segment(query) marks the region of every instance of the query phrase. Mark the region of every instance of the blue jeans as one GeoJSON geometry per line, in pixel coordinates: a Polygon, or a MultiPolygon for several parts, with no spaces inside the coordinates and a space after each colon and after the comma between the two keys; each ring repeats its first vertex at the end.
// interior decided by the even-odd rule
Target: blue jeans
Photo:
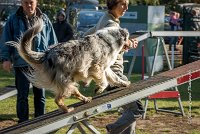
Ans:
{"type": "MultiPolygon", "coordinates": [[[[28,70],[28,67],[16,67],[14,68],[15,72],[15,83],[17,90],[17,107],[16,105],[17,112],[17,116],[19,119],[18,123],[25,121],[29,119],[29,108],[28,99],[30,83],[26,77],[23,72],[24,71],[28,70]]],[[[34,116],[37,117],[44,114],[45,112],[45,93],[44,89],[40,89],[36,87],[33,86],[34,102],[34,107],[35,111],[34,116]]]]}
{"type": "Polygon", "coordinates": [[[174,50],[176,50],[176,44],[178,40],[178,37],[172,37],[170,38],[169,47],[171,51],[172,45],[174,45],[174,50]]]}
{"type": "MultiPolygon", "coordinates": [[[[173,36],[171,38],[170,36],[169,49],[171,50],[173,44],[174,46],[174,50],[176,50],[176,44],[178,40],[178,37],[174,36],[176,37],[173,36]]],[[[175,25],[171,25],[171,31],[177,31],[177,27],[179,26],[175,25]]]]}

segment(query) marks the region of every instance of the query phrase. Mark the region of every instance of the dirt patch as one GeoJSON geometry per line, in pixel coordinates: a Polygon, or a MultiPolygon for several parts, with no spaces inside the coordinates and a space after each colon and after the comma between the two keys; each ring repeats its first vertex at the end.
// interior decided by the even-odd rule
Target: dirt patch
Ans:
{"type": "MultiPolygon", "coordinates": [[[[156,134],[161,134],[165,133],[170,134],[188,134],[193,132],[197,132],[200,133],[200,117],[193,117],[190,125],[189,122],[188,117],[176,116],[172,114],[164,113],[158,113],[160,114],[155,114],[150,117],[147,116],[145,120],[141,119],[140,118],[137,122],[137,127],[136,125],[137,130],[138,130],[145,133],[156,134]]],[[[101,117],[97,117],[91,120],[91,124],[92,124],[101,128],[105,128],[106,124],[113,122],[117,119],[118,116],[116,115],[106,115],[108,116],[101,117]]]]}
{"type": "Polygon", "coordinates": [[[10,126],[12,126],[16,124],[17,124],[17,122],[13,120],[3,120],[5,121],[0,121],[0,129],[2,129],[6,128],[10,126]]]}
{"type": "Polygon", "coordinates": [[[200,132],[200,117],[198,117],[192,118],[191,123],[189,123],[189,121],[188,117],[176,116],[175,116],[172,114],[154,114],[154,115],[144,120],[138,120],[137,125],[137,129],[142,130],[142,131],[157,134],[165,133],[172,134],[187,134],[190,132],[197,130],[200,132]]]}
{"type": "MultiPolygon", "coordinates": [[[[164,113],[160,113],[158,114],[154,114],[149,117],[148,115],[145,120],[139,119],[137,122],[137,127],[136,125],[137,130],[138,130],[145,133],[156,134],[161,134],[165,133],[170,134],[188,134],[193,132],[193,133],[198,131],[199,134],[200,130],[200,117],[193,117],[190,125],[189,122],[188,117],[176,116],[172,114],[164,113]]],[[[115,114],[109,114],[105,116],[100,115],[92,118],[90,119],[90,123],[97,128],[105,129],[106,124],[113,122],[117,119],[119,115],[115,114]]],[[[0,121],[0,129],[2,129],[17,124],[17,122],[12,120],[6,120],[4,121],[0,121]]]]}

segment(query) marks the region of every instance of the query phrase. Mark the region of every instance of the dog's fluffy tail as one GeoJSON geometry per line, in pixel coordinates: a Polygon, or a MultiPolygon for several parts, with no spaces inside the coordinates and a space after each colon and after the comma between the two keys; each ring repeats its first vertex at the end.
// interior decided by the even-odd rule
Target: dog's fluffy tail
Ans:
{"type": "Polygon", "coordinates": [[[12,41],[7,42],[7,44],[10,44],[15,47],[18,51],[20,55],[25,61],[31,65],[33,65],[38,64],[42,62],[41,59],[41,57],[43,57],[45,53],[40,52],[36,52],[32,50],[33,46],[33,42],[32,44],[33,39],[36,35],[38,33],[42,30],[43,26],[43,20],[38,18],[38,19],[35,24],[36,25],[34,25],[28,30],[24,33],[19,42],[20,43],[12,41]]]}

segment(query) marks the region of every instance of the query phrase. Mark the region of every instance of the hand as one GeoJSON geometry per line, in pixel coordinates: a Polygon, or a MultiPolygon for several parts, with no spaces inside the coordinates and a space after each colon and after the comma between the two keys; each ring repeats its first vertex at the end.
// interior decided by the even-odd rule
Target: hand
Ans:
{"type": "Polygon", "coordinates": [[[129,47],[133,48],[136,48],[138,45],[138,41],[134,38],[132,39],[130,39],[130,40],[132,44],[133,45],[129,47]]]}
{"type": "Polygon", "coordinates": [[[9,61],[4,61],[3,64],[3,69],[8,72],[10,73],[12,67],[12,63],[9,61]]]}
{"type": "Polygon", "coordinates": [[[131,48],[136,48],[138,46],[138,42],[135,38],[133,39],[128,40],[128,42],[124,45],[123,50],[123,51],[127,51],[126,52],[131,48]]]}

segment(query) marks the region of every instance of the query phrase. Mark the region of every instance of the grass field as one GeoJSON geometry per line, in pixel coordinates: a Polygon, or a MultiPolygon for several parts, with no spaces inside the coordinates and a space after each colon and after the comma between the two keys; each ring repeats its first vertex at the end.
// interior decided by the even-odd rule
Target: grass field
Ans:
{"type": "MultiPolygon", "coordinates": [[[[12,96],[14,97],[11,97],[1,101],[0,106],[0,129],[2,128],[1,125],[3,125],[4,121],[11,120],[12,122],[16,122],[17,121],[16,112],[16,96],[12,96]]],[[[106,133],[105,126],[106,123],[105,120],[109,120],[111,121],[115,120],[118,116],[118,114],[115,109],[111,111],[107,112],[106,112],[91,118],[90,121],[102,134],[106,133]]],[[[192,82],[192,105],[191,103],[192,109],[192,118],[195,118],[200,119],[200,80],[196,80],[192,82]]],[[[188,83],[185,84],[178,87],[178,88],[180,92],[182,102],[186,116],[188,116],[189,99],[189,95],[187,91],[188,87],[188,83]]],[[[13,73],[4,73],[0,67],[0,88],[2,88],[6,86],[7,85],[14,85],[14,80],[13,73]]],[[[178,109],[178,105],[177,100],[158,100],[158,103],[159,107],[173,109],[178,109]]],[[[46,94],[47,103],[46,104],[46,112],[54,111],[57,107],[55,103],[54,104],[54,99],[53,94],[47,91],[46,94]]],[[[153,101],[150,101],[149,104],[148,108],[147,117],[150,118],[154,116],[156,114],[154,108],[153,101]]],[[[33,118],[33,95],[31,89],[30,92],[29,100],[30,108],[30,119],[33,118]]],[[[85,96],[94,95],[94,91],[92,89],[94,89],[93,84],[91,88],[91,89],[82,89],[80,90],[85,96]]],[[[138,129],[137,127],[137,133],[142,134],[151,134],[151,130],[144,129],[142,128],[142,124],[140,124],[138,129]]],[[[200,134],[200,129],[198,126],[196,129],[188,130],[188,132],[186,133],[193,134],[200,134]]],[[[77,99],[71,98],[66,101],[66,104],[70,104],[74,103],[78,101],[77,99]]],[[[56,132],[56,134],[62,134],[66,133],[67,127],[65,127],[56,132]]],[[[135,74],[133,78],[132,77],[132,81],[136,81],[141,79],[139,74],[135,74]]],[[[76,129],[75,133],[79,133],[76,129]]],[[[168,131],[165,132],[168,133],[168,131]]]]}

